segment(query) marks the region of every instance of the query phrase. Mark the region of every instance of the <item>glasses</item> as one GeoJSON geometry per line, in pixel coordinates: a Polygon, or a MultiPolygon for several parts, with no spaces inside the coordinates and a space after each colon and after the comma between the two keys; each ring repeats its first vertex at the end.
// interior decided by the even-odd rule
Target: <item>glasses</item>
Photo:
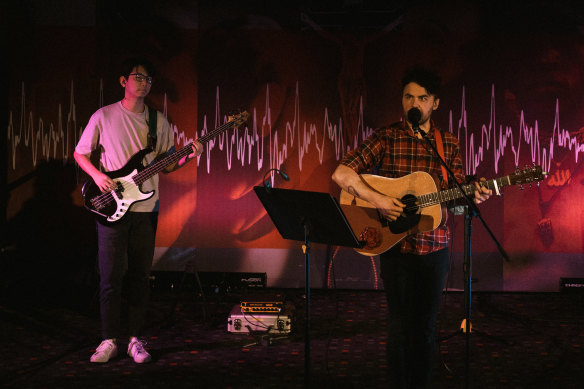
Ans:
{"type": "Polygon", "coordinates": [[[145,74],[139,73],[132,73],[128,75],[130,76],[134,76],[136,81],[139,82],[141,82],[146,81],[148,84],[152,84],[153,80],[153,77],[144,75],[145,74]]]}

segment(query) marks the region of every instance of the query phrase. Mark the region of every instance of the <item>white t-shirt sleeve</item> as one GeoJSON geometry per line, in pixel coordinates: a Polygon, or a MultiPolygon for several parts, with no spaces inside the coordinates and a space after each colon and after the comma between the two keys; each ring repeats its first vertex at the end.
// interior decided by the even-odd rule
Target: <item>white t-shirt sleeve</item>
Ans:
{"type": "Polygon", "coordinates": [[[77,144],[75,150],[78,154],[87,155],[96,149],[99,142],[99,138],[102,126],[103,120],[102,122],[103,115],[101,110],[97,110],[91,117],[87,125],[83,131],[77,144]]]}

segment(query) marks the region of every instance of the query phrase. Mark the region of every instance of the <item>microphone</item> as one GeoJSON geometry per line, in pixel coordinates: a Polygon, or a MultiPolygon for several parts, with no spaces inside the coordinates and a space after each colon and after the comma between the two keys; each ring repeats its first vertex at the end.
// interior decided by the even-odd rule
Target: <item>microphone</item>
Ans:
{"type": "Polygon", "coordinates": [[[273,168],[267,171],[264,176],[263,181],[263,185],[267,192],[271,187],[272,189],[272,184],[270,179],[266,178],[270,172],[274,171],[278,173],[285,181],[290,181],[290,179],[288,175],[283,171],[279,169],[273,168]]]}
{"type": "Polygon", "coordinates": [[[417,108],[412,108],[408,111],[407,116],[407,118],[409,122],[410,122],[415,133],[419,132],[419,122],[421,118],[421,111],[417,108]]]}

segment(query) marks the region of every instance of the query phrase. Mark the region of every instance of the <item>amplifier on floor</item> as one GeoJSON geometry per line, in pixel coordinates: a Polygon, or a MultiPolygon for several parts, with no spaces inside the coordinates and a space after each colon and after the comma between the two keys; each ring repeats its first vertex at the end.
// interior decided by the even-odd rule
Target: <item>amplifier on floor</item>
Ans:
{"type": "Polygon", "coordinates": [[[290,333],[292,326],[292,316],[284,311],[284,310],[278,313],[266,313],[242,312],[241,305],[235,305],[232,309],[229,317],[227,321],[227,331],[233,333],[243,333],[262,332],[284,334],[290,333]]]}
{"type": "Polygon", "coordinates": [[[584,293],[584,278],[560,278],[560,290],[561,292],[580,293],[584,293]]]}
{"type": "Polygon", "coordinates": [[[267,273],[235,272],[199,272],[198,274],[203,288],[207,293],[209,292],[217,294],[222,293],[260,289],[266,288],[267,284],[267,273]]]}

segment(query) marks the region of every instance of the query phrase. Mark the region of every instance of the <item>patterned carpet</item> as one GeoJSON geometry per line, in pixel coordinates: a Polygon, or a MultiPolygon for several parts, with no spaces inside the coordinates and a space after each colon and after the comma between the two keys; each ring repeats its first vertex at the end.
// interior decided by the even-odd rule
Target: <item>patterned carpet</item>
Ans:
{"type": "MultiPolygon", "coordinates": [[[[313,290],[311,294],[310,368],[305,367],[304,355],[305,343],[304,290],[255,290],[254,297],[272,298],[276,295],[287,303],[292,321],[292,333],[233,333],[227,331],[227,321],[232,308],[248,298],[249,291],[238,291],[197,293],[195,285],[183,284],[181,288],[153,287],[148,325],[144,338],[153,357],[153,363],[137,366],[123,351],[115,360],[103,365],[89,363],[89,357],[99,342],[99,330],[95,290],[79,288],[51,293],[41,290],[20,288],[17,292],[4,290],[0,307],[1,356],[0,379],[4,388],[257,388],[387,388],[385,373],[386,308],[383,291],[313,290]]],[[[474,293],[472,306],[473,332],[469,337],[470,353],[466,353],[466,336],[457,331],[464,317],[464,294],[452,291],[444,297],[439,318],[441,340],[435,366],[433,388],[464,388],[467,381],[470,388],[584,388],[584,295],[559,293],[474,293]],[[470,374],[465,376],[467,366],[470,374]]]]}

